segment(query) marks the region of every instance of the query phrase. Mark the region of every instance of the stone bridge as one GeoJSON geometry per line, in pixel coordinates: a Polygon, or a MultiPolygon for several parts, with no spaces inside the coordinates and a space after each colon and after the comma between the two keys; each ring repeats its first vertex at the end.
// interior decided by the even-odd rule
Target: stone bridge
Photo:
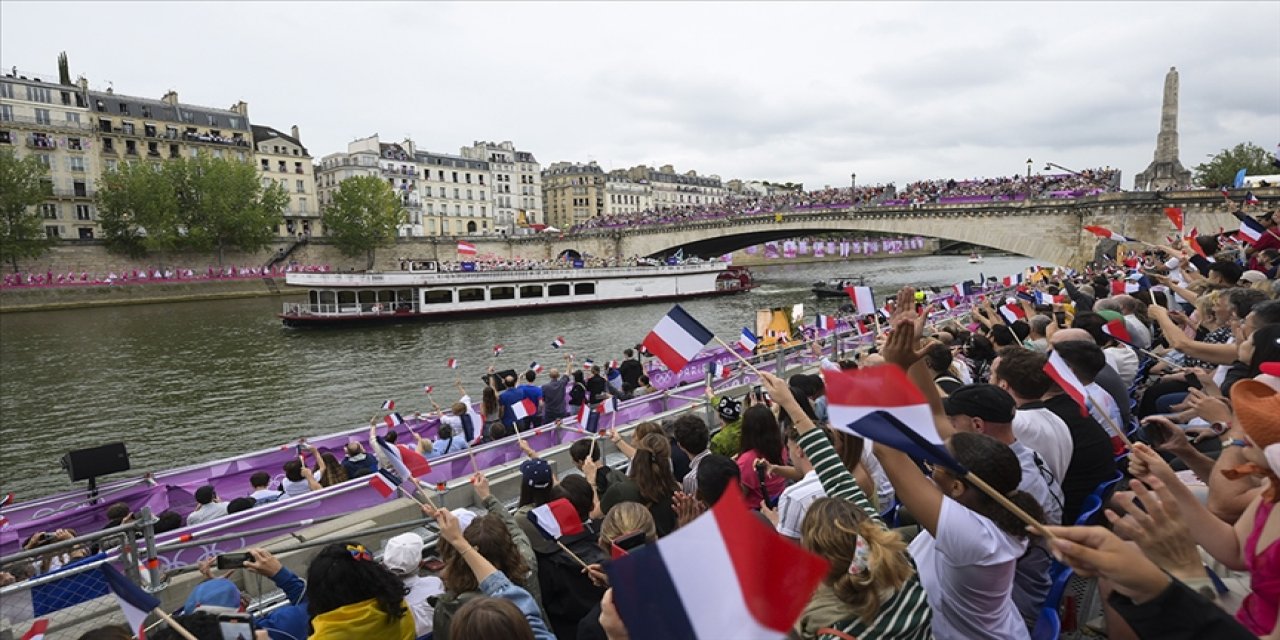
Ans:
{"type": "MultiPolygon", "coordinates": [[[[552,258],[567,250],[598,256],[667,256],[682,248],[686,256],[713,257],[762,242],[827,233],[875,232],[904,235],[919,235],[983,246],[1027,256],[1047,264],[1079,266],[1092,259],[1098,238],[1083,230],[1084,225],[1102,226],[1129,237],[1160,244],[1175,231],[1163,212],[1165,207],[1182,207],[1187,228],[1197,227],[1204,233],[1214,233],[1221,227],[1236,229],[1238,222],[1230,213],[1234,208],[1217,191],[1190,191],[1182,192],[1120,192],[1075,199],[909,207],[873,207],[784,213],[779,222],[773,213],[716,220],[646,227],[628,230],[596,230],[565,237],[521,237],[506,239],[473,239],[481,253],[507,257],[552,258]]],[[[1255,216],[1280,204],[1280,188],[1253,190],[1262,203],[1248,208],[1255,216]]],[[[427,242],[438,259],[456,260],[452,241],[427,242]]],[[[1244,193],[1232,193],[1234,201],[1240,202],[1244,193]]]]}

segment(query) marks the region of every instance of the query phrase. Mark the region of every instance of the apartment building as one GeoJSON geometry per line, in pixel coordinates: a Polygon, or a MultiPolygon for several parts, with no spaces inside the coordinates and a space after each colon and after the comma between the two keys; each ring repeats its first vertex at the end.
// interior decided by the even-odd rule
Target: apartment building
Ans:
{"type": "Polygon", "coordinates": [[[278,230],[278,235],[290,237],[323,235],[314,168],[311,156],[300,140],[298,126],[292,126],[289,134],[267,126],[251,125],[255,161],[265,187],[272,182],[277,182],[290,196],[290,202],[283,214],[278,230]]]}
{"type": "Polygon", "coordinates": [[[500,143],[476,141],[471,147],[463,147],[460,154],[465,158],[487,162],[491,177],[491,206],[493,213],[492,222],[494,230],[499,233],[512,234],[533,228],[544,222],[541,177],[541,167],[532,153],[518,150],[510,140],[500,143]]]}
{"type": "Polygon", "coordinates": [[[542,183],[543,199],[548,225],[564,230],[595,216],[605,215],[605,208],[607,200],[607,181],[605,172],[593,161],[586,163],[557,162],[542,171],[542,183]]]}

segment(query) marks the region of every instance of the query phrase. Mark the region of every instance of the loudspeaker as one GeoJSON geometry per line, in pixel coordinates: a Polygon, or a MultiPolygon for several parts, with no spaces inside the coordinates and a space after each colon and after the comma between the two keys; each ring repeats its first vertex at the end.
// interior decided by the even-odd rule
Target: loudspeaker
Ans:
{"type": "Polygon", "coordinates": [[[124,443],[112,443],[96,447],[70,451],[64,455],[61,461],[63,467],[68,473],[72,482],[80,481],[113,473],[127,471],[131,468],[127,452],[124,443]]]}

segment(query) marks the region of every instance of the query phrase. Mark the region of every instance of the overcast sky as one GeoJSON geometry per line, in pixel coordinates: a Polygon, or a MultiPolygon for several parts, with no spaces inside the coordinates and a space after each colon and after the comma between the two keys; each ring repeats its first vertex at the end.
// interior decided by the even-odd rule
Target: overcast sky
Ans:
{"type": "Polygon", "coordinates": [[[1164,74],[1173,65],[1181,72],[1181,160],[1189,168],[1223,147],[1249,140],[1273,150],[1280,136],[1280,3],[763,3],[365,3],[5,2],[0,3],[0,66],[56,76],[56,55],[67,51],[73,77],[84,74],[93,88],[156,98],[173,88],[184,102],[223,108],[244,99],[253,122],[286,130],[295,123],[315,159],[343,149],[349,140],[377,133],[386,141],[411,136],[421,148],[452,153],[476,140],[511,140],[543,162],[596,160],[606,168],[667,164],[722,176],[844,186],[855,171],[860,183],[1023,173],[1029,157],[1038,172],[1047,160],[1073,168],[1108,165],[1123,169],[1125,188],[1151,160],[1159,119],[1164,74]]]}

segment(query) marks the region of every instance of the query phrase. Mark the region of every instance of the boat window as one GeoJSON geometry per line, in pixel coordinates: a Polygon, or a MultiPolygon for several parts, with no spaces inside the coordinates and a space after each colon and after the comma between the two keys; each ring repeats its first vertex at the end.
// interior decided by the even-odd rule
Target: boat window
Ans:
{"type": "Polygon", "coordinates": [[[468,302],[483,301],[485,298],[485,290],[482,288],[464,288],[458,290],[458,302],[468,302]]]}
{"type": "Polygon", "coordinates": [[[336,305],[336,295],[334,291],[319,291],[319,302],[321,305],[330,306],[336,305]]]}
{"type": "Polygon", "coordinates": [[[539,298],[543,297],[543,289],[542,285],[526,285],[520,287],[520,298],[524,299],[529,298],[539,298]]]}
{"type": "Polygon", "coordinates": [[[358,308],[356,301],[356,292],[352,291],[338,291],[338,305],[340,311],[351,311],[358,308]]]}
{"type": "Polygon", "coordinates": [[[574,286],[574,295],[595,295],[595,283],[576,283],[574,286]]]}
{"type": "Polygon", "coordinates": [[[312,289],[309,293],[309,301],[311,306],[317,306],[320,302],[320,292],[312,289]]]}
{"type": "Polygon", "coordinates": [[[359,302],[363,305],[371,305],[377,302],[377,292],[370,290],[362,290],[358,292],[359,302]]]}
{"type": "Polygon", "coordinates": [[[504,287],[491,287],[489,291],[490,295],[490,300],[510,300],[515,298],[515,287],[502,286],[504,287]]]}
{"type": "Polygon", "coordinates": [[[548,286],[548,296],[554,297],[570,295],[570,285],[566,284],[553,284],[548,286]]]}
{"type": "Polygon", "coordinates": [[[403,303],[410,303],[414,302],[414,292],[410,289],[402,289],[395,292],[396,300],[403,303]]]}
{"type": "Polygon", "coordinates": [[[428,290],[424,292],[424,304],[445,304],[453,302],[453,294],[452,290],[445,289],[441,290],[428,290]]]}

